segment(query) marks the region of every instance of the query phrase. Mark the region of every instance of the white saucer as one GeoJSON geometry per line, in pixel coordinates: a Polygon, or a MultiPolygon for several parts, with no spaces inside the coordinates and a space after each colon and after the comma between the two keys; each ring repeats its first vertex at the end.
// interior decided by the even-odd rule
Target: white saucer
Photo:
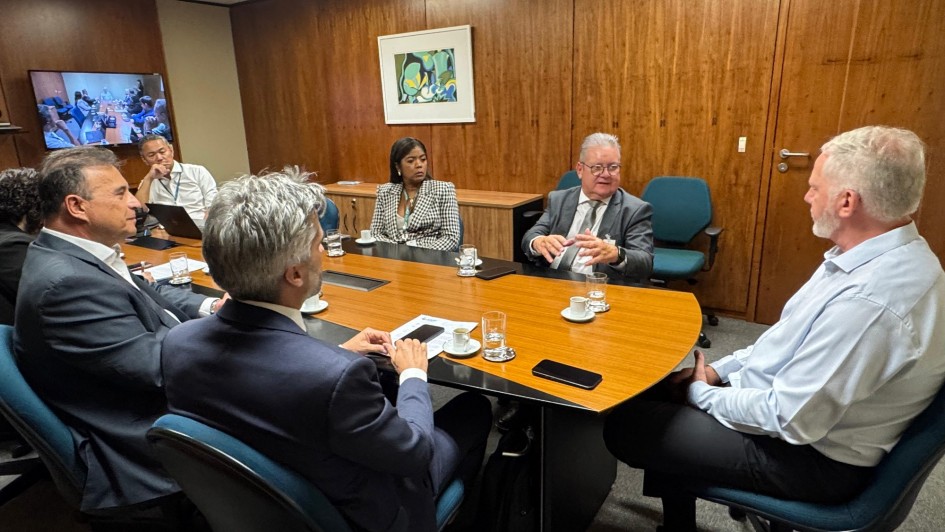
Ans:
{"type": "Polygon", "coordinates": [[[560,313],[562,317],[568,321],[579,323],[589,322],[594,319],[596,313],[589,311],[582,317],[573,317],[570,312],[570,307],[565,307],[560,313]]]}
{"type": "Polygon", "coordinates": [[[329,305],[327,301],[321,298],[318,303],[313,307],[307,307],[303,306],[300,310],[303,314],[315,314],[323,311],[328,308],[329,305]]]}
{"type": "MultiPolygon", "coordinates": [[[[476,267],[481,266],[483,263],[482,259],[477,258],[475,264],[476,267]]],[[[459,264],[459,259],[458,257],[454,259],[457,265],[459,264]]]]}
{"type": "Polygon", "coordinates": [[[465,350],[461,351],[453,349],[452,339],[444,344],[443,349],[445,352],[455,358],[463,358],[471,356],[478,352],[481,346],[480,342],[474,339],[469,339],[465,350]]]}
{"type": "Polygon", "coordinates": [[[360,245],[370,245],[375,243],[377,239],[371,238],[372,239],[367,239],[357,238],[359,239],[355,239],[355,242],[360,245]]]}

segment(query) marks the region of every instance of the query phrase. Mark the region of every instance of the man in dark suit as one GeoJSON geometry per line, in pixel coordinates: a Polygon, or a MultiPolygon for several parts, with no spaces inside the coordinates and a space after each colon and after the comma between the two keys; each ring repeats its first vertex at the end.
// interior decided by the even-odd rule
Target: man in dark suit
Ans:
{"type": "Polygon", "coordinates": [[[101,509],[144,502],[179,491],[178,485],[166,477],[148,451],[144,433],[166,408],[160,364],[160,344],[169,330],[187,319],[208,313],[220,302],[167,286],[160,294],[145,281],[131,274],[119,257],[119,244],[135,233],[135,207],[140,206],[117,168],[117,157],[105,148],[84,147],[53,152],[47,156],[40,170],[40,198],[46,224],[27,252],[16,305],[14,347],[18,363],[29,384],[71,430],[79,459],[88,469],[81,505],[82,510],[101,509]]]}
{"type": "MultiPolygon", "coordinates": [[[[32,168],[14,168],[0,171],[0,323],[13,325],[16,297],[22,268],[29,244],[42,226],[42,219],[39,207],[38,174],[32,168]]],[[[5,425],[5,421],[0,420],[0,425],[5,425]]]]}
{"type": "Polygon", "coordinates": [[[603,133],[594,133],[584,139],[576,169],[582,185],[567,190],[550,192],[548,199],[548,206],[539,220],[523,237],[522,247],[527,256],[537,262],[558,269],[580,273],[603,272],[613,277],[622,276],[642,281],[647,280],[652,271],[653,245],[651,221],[652,211],[650,205],[620,188],[620,146],[615,136],[603,133]]]}
{"type": "Polygon", "coordinates": [[[412,339],[391,345],[389,334],[367,329],[339,347],[308,336],[299,308],[305,299],[321,290],[321,230],[317,220],[325,202],[321,187],[306,182],[306,177],[288,169],[283,173],[244,177],[223,185],[210,209],[204,233],[203,250],[216,282],[235,298],[212,318],[185,323],[169,333],[163,347],[163,368],[170,411],[202,421],[228,433],[305,476],[320,488],[358,530],[435,530],[434,497],[457,475],[470,482],[480,469],[491,421],[490,405],[484,397],[466,392],[434,413],[426,379],[426,346],[412,339]],[[386,352],[400,375],[395,407],[384,397],[374,362],[361,355],[370,352],[386,352]]]}

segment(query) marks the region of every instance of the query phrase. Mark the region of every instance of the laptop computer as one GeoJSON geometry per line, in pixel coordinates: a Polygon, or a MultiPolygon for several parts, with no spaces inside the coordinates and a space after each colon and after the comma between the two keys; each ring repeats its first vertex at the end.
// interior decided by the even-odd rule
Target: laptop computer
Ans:
{"type": "Polygon", "coordinates": [[[196,239],[202,239],[202,232],[187,212],[185,208],[181,206],[147,203],[149,213],[158,219],[164,227],[168,234],[180,237],[196,239]]]}

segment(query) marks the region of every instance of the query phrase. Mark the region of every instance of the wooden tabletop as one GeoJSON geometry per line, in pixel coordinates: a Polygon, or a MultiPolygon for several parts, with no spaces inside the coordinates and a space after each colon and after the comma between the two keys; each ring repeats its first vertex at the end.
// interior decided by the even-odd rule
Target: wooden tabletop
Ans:
{"type": "MultiPolygon", "coordinates": [[[[542,194],[502,192],[466,189],[456,189],[458,205],[472,205],[490,207],[514,208],[543,198],[542,194]]],[[[372,198],[376,197],[377,188],[381,183],[361,183],[353,185],[342,185],[334,183],[324,185],[329,194],[341,194],[372,198]]]]}
{"type": "MultiPolygon", "coordinates": [[[[646,389],[670,372],[692,348],[698,336],[702,321],[700,307],[692,294],[664,290],[608,285],[607,299],[612,309],[588,323],[570,323],[560,315],[571,295],[584,295],[583,283],[511,274],[491,281],[456,276],[456,268],[347,253],[344,257],[333,258],[322,255],[322,268],[391,281],[369,293],[332,285],[323,285],[323,299],[329,302],[329,309],[317,315],[319,319],[360,330],[368,326],[383,330],[392,330],[420,314],[458,321],[479,321],[484,311],[499,310],[508,314],[507,344],[515,348],[518,357],[507,363],[491,363],[480,357],[451,360],[550,394],[598,412],[607,410],[646,389]],[[604,377],[598,388],[589,391],[535,377],[531,373],[532,367],[545,357],[599,373],[604,377]]],[[[126,261],[166,262],[167,251],[155,251],[125,245],[126,261]]],[[[175,239],[190,244],[173,249],[187,252],[192,259],[201,259],[199,242],[175,239]]],[[[195,273],[195,283],[215,287],[211,279],[203,273],[195,273]]],[[[471,335],[481,341],[480,326],[471,335]]]]}

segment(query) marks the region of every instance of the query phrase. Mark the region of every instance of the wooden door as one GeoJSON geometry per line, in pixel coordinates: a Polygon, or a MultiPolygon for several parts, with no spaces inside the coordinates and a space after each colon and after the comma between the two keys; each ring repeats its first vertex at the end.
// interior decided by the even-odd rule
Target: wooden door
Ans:
{"type": "Polygon", "coordinates": [[[791,0],[787,6],[783,64],[775,130],[770,151],[772,159],[755,320],[761,323],[775,323],[786,300],[809,278],[833,243],[813,236],[809,208],[803,201],[810,172],[822,144],[835,134],[865,125],[886,124],[912,129],[928,143],[929,173],[925,199],[918,220],[920,229],[941,258],[945,252],[945,239],[941,228],[945,222],[945,185],[941,184],[945,169],[935,155],[945,153],[945,44],[945,0],[906,0],[894,2],[879,0],[843,0],[835,2],[816,0],[791,0]],[[809,153],[809,157],[780,158],[781,150],[809,153]],[[783,173],[776,167],[783,162],[789,166],[783,173]]]}

